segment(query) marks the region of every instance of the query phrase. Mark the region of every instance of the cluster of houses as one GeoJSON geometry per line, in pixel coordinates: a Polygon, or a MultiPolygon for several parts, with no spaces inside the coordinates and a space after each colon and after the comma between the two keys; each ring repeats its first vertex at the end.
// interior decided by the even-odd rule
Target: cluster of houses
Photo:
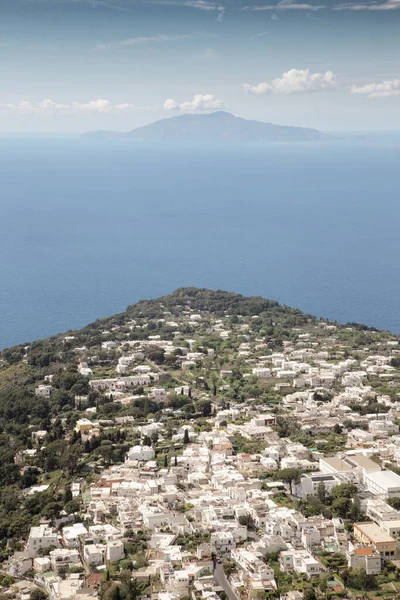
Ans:
{"type": "MultiPolygon", "coordinates": [[[[391,361],[400,354],[396,337],[381,338],[370,353],[369,348],[359,349],[357,357],[337,341],[337,326],[320,322],[305,329],[293,329],[293,340],[283,342],[281,352],[271,351],[263,338],[252,334],[251,319],[239,319],[236,325],[228,325],[229,315],[219,319],[186,308],[179,317],[167,315],[159,321],[174,329],[175,340],[163,340],[161,335],[149,335],[147,340],[112,341],[108,330],[101,351],[114,356],[115,377],[96,378],[97,358],[86,348],[74,348],[79,358],[79,371],[90,378],[90,388],[126,405],[146,396],[160,403],[164,418],[136,425],[133,417],[116,417],[110,424],[134,430],[142,440],[128,450],[124,463],[106,467],[93,484],[74,487],[74,493],[83,496],[82,514],[72,516],[57,530],[48,522],[32,528],[24,551],[15,554],[9,561],[8,572],[18,578],[33,570],[35,582],[46,590],[52,600],[83,600],[96,594],[99,578],[92,579],[111,565],[128,557],[125,542],[138,531],[147,531],[146,565],[133,570],[132,576],[147,582],[157,575],[162,584],[158,600],[176,600],[189,595],[193,600],[218,598],[222,588],[219,562],[235,565],[229,574],[230,598],[255,600],[276,589],[276,568],[312,580],[326,572],[321,555],[341,553],[349,568],[364,569],[369,576],[380,573],[385,562],[397,559],[400,535],[400,512],[391,506],[391,499],[400,497],[400,476],[390,467],[400,465],[400,402],[392,394],[377,393],[375,389],[395,390],[400,374],[391,361]],[[188,420],[172,434],[167,464],[161,465],[156,456],[157,444],[149,445],[148,439],[169,440],[165,425],[171,410],[162,406],[170,393],[199,400],[210,399],[213,410],[206,429],[197,428],[196,419],[188,420]],[[356,485],[363,521],[349,525],[340,517],[304,516],[296,506],[296,501],[318,495],[322,489],[329,496],[342,484],[356,485]],[[280,401],[269,406],[258,398],[220,403],[217,395],[228,393],[238,371],[242,380],[270,391],[280,401]],[[149,348],[162,350],[165,356],[174,354],[180,366],[179,375],[172,389],[161,384],[169,368],[146,359],[149,348]],[[211,347],[201,347],[201,332],[211,333],[222,340],[233,340],[229,364],[216,363],[219,354],[211,347]],[[296,422],[296,430],[316,443],[312,445],[279,436],[278,417],[284,415],[296,422]],[[216,397],[201,384],[210,364],[218,390],[216,397]],[[319,447],[332,434],[340,435],[344,443],[326,453],[319,447]],[[257,452],[241,452],[236,449],[237,439],[258,443],[257,452]],[[286,469],[297,469],[301,475],[293,485],[279,475],[286,469]],[[196,339],[185,339],[179,329],[189,324],[196,339]],[[189,542],[201,533],[202,538],[194,549],[189,542]],[[386,407],[384,411],[368,411],[368,406],[386,407]],[[292,503],[282,502],[282,496],[291,499],[292,503]]],[[[102,424],[89,406],[75,425],[84,440],[100,434],[102,424]]],[[[32,432],[35,448],[25,452],[38,452],[48,432],[32,432]]],[[[38,386],[35,394],[51,398],[52,384],[50,380],[38,386]]],[[[131,333],[142,326],[133,321],[128,324],[131,333]]],[[[300,600],[301,592],[293,593],[287,600],[300,600]]],[[[24,464],[27,456],[18,456],[18,464],[24,464]]]]}

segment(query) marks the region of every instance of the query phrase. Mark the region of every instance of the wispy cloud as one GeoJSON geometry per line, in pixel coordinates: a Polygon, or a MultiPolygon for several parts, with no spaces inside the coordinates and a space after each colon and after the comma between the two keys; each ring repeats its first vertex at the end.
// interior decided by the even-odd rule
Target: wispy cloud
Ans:
{"type": "MultiPolygon", "coordinates": [[[[101,9],[103,8],[113,10],[120,12],[132,12],[131,0],[68,0],[72,4],[83,4],[88,6],[94,9],[101,9]]],[[[28,4],[45,4],[47,3],[52,5],[65,3],[65,0],[24,0],[28,4]]]]}
{"type": "Polygon", "coordinates": [[[337,79],[335,74],[331,70],[324,73],[310,73],[310,69],[291,69],[283,74],[279,77],[268,82],[262,82],[255,85],[244,83],[244,88],[246,92],[254,95],[263,96],[271,94],[280,94],[289,95],[304,92],[310,92],[326,90],[337,86],[337,79]]]}
{"type": "Polygon", "coordinates": [[[179,103],[173,99],[167,99],[164,103],[164,110],[172,111],[195,112],[205,112],[215,110],[220,110],[226,108],[224,102],[218,99],[213,95],[208,94],[206,95],[197,94],[189,101],[179,103]]]}
{"type": "Polygon", "coordinates": [[[0,103],[0,112],[16,113],[23,115],[45,116],[54,115],[72,115],[84,112],[89,113],[111,115],[119,115],[139,108],[130,103],[126,103],[114,104],[110,101],[105,99],[98,99],[83,103],[79,102],[65,103],[61,103],[57,102],[52,99],[45,99],[36,103],[32,103],[25,100],[18,103],[0,103]]]}
{"type": "Polygon", "coordinates": [[[369,99],[378,98],[396,97],[400,96],[400,79],[394,79],[390,80],[386,80],[381,83],[372,83],[361,86],[355,85],[352,86],[351,91],[352,94],[357,94],[366,95],[369,99]]]}
{"type": "Polygon", "coordinates": [[[174,6],[180,6],[206,11],[217,11],[217,21],[222,22],[225,14],[225,7],[220,3],[210,0],[150,0],[150,3],[159,4],[169,5],[174,6]]]}
{"type": "Polygon", "coordinates": [[[217,11],[217,20],[222,22],[225,12],[225,6],[220,2],[213,0],[130,0],[135,4],[153,5],[177,7],[185,7],[199,10],[212,12],[213,11],[217,11]]]}
{"type": "Polygon", "coordinates": [[[190,34],[168,35],[158,34],[154,36],[139,36],[131,38],[96,45],[96,49],[102,50],[122,46],[134,46],[144,44],[154,44],[178,41],[191,38],[192,37],[190,34]]]}
{"type": "Polygon", "coordinates": [[[354,3],[350,2],[339,4],[333,7],[333,10],[339,11],[343,11],[347,10],[352,11],[389,11],[393,10],[400,9],[400,0],[384,0],[383,2],[379,2],[376,0],[370,0],[372,1],[358,2],[354,3]]]}
{"type": "Polygon", "coordinates": [[[255,34],[250,37],[250,39],[255,39],[263,37],[268,35],[272,33],[272,31],[266,31],[262,32],[255,34]]]}
{"type": "Polygon", "coordinates": [[[207,0],[187,0],[180,2],[167,2],[170,4],[177,4],[181,5],[202,10],[211,11],[218,10],[219,6],[217,3],[207,0]]]}
{"type": "Polygon", "coordinates": [[[157,34],[153,36],[138,36],[121,40],[117,40],[105,43],[100,43],[95,46],[95,50],[104,50],[112,48],[136,46],[146,44],[159,44],[190,39],[207,39],[220,37],[216,34],[203,32],[194,32],[196,33],[169,35],[157,34]]]}
{"type": "Polygon", "coordinates": [[[308,3],[294,2],[291,0],[281,0],[277,3],[273,4],[262,5],[246,6],[240,10],[249,11],[274,11],[297,10],[319,11],[327,7],[324,5],[316,5],[308,3]]]}

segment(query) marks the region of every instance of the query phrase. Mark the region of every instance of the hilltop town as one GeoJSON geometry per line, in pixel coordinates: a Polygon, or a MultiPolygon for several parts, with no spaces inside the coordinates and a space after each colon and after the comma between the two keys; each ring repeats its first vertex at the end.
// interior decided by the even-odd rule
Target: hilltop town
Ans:
{"type": "Polygon", "coordinates": [[[123,313],[96,322],[84,329],[4,350],[0,356],[0,532],[1,544],[0,599],[49,600],[256,600],[275,597],[283,600],[400,597],[400,337],[356,324],[338,325],[261,298],[246,298],[232,293],[184,288],[160,299],[140,302],[123,313]]]}

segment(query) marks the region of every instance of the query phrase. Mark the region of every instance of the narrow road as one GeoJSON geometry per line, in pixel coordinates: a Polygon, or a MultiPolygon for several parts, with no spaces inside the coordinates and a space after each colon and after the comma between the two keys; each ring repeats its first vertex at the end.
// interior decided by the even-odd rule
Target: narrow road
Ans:
{"type": "Polygon", "coordinates": [[[218,584],[222,587],[226,594],[229,600],[239,600],[233,589],[228,581],[224,572],[222,564],[217,564],[214,573],[214,578],[218,584]]]}

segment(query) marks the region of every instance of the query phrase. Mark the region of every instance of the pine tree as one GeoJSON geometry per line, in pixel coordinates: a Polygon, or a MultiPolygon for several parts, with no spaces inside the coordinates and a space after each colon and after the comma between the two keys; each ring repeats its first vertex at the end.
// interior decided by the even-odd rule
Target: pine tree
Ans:
{"type": "Polygon", "coordinates": [[[64,494],[64,499],[63,497],[64,503],[66,503],[72,501],[73,498],[71,488],[70,486],[66,486],[64,494]]]}
{"type": "Polygon", "coordinates": [[[119,586],[117,585],[115,588],[115,590],[112,595],[112,600],[121,600],[121,594],[119,586]]]}
{"type": "Polygon", "coordinates": [[[128,581],[128,582],[125,589],[125,600],[136,600],[138,594],[138,590],[137,581],[135,577],[133,580],[128,581]]]}

